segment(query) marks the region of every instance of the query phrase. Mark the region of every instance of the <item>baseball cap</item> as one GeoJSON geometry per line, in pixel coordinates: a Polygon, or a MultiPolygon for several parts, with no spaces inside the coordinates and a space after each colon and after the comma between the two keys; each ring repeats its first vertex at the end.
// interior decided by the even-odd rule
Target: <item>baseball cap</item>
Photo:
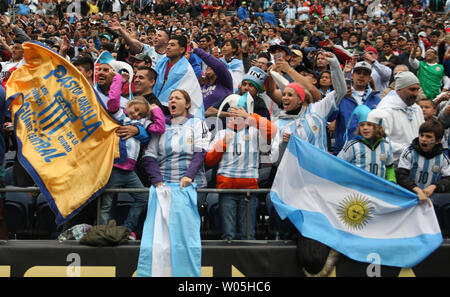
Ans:
{"type": "Polygon", "coordinates": [[[369,52],[367,51],[371,52],[374,52],[375,54],[379,54],[378,53],[377,49],[371,46],[369,46],[365,48],[364,51],[365,52],[369,52]]]}
{"type": "Polygon", "coordinates": [[[111,36],[110,36],[107,34],[102,34],[98,37],[103,38],[103,37],[109,40],[110,42],[111,40],[111,36]]]}
{"type": "Polygon", "coordinates": [[[150,57],[145,53],[141,52],[143,53],[140,53],[136,55],[129,57],[132,59],[130,60],[146,61],[151,61],[150,57]]]}
{"type": "Polygon", "coordinates": [[[276,44],[270,46],[268,51],[271,53],[275,52],[278,49],[284,50],[285,51],[287,55],[291,55],[292,54],[291,50],[288,46],[276,44]]]}
{"type": "Polygon", "coordinates": [[[293,54],[302,58],[303,58],[303,55],[301,51],[297,49],[293,49],[292,52],[293,54]]]}
{"type": "Polygon", "coordinates": [[[354,71],[359,69],[363,69],[368,70],[371,74],[372,68],[372,67],[369,63],[364,61],[359,61],[361,62],[357,62],[354,67],[353,70],[354,71]]]}

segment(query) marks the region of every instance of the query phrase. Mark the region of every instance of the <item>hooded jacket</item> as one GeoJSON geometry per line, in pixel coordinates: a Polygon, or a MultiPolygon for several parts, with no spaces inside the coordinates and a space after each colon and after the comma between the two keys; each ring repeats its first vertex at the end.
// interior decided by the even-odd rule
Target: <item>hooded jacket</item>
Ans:
{"type": "MultiPolygon", "coordinates": [[[[353,110],[359,105],[354,98],[350,96],[345,96],[342,100],[339,105],[338,110],[331,116],[328,119],[329,122],[336,120],[335,137],[335,145],[333,153],[337,155],[343,147],[346,141],[352,140],[356,138],[355,132],[358,126],[358,120],[356,116],[352,118],[350,123],[349,123],[353,110]]],[[[363,104],[367,105],[371,109],[375,109],[380,101],[379,92],[377,91],[372,91],[367,97],[363,104]]]]}
{"type": "Polygon", "coordinates": [[[418,135],[420,125],[425,121],[424,118],[422,109],[415,103],[409,107],[412,110],[411,119],[406,110],[407,105],[405,103],[395,90],[384,97],[382,101],[379,104],[377,108],[382,109],[388,112],[390,116],[383,121],[382,125],[388,140],[390,137],[393,153],[394,163],[397,163],[404,148],[408,146],[418,135]]]}

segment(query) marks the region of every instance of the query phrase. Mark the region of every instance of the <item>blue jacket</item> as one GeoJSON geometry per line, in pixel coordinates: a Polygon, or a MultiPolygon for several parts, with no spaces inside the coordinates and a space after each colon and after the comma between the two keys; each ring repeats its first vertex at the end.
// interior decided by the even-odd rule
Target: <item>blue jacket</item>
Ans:
{"type": "MultiPolygon", "coordinates": [[[[351,123],[348,126],[353,110],[358,106],[358,104],[353,97],[344,97],[340,103],[337,111],[334,112],[328,119],[329,122],[336,120],[335,133],[335,144],[333,154],[337,155],[343,147],[345,143],[347,137],[347,141],[351,140],[356,138],[355,132],[357,128],[358,124],[358,120],[356,116],[353,116],[351,123]],[[347,131],[347,124],[349,129],[347,131]]],[[[366,105],[371,109],[375,109],[378,104],[381,100],[378,91],[374,91],[369,94],[364,103],[366,105]]]]}
{"type": "Polygon", "coordinates": [[[244,20],[245,20],[250,17],[249,16],[247,8],[240,6],[242,7],[239,7],[237,14],[239,18],[239,19],[244,20]]]}
{"type": "Polygon", "coordinates": [[[278,25],[278,21],[273,13],[266,13],[268,12],[260,13],[256,12],[253,14],[257,16],[261,16],[263,17],[263,21],[264,23],[268,23],[272,24],[276,26],[278,25]]]}
{"type": "Polygon", "coordinates": [[[194,53],[191,53],[190,57],[189,62],[193,68],[194,71],[197,77],[197,78],[201,78],[203,74],[202,75],[201,63],[202,61],[200,57],[194,53]]]}

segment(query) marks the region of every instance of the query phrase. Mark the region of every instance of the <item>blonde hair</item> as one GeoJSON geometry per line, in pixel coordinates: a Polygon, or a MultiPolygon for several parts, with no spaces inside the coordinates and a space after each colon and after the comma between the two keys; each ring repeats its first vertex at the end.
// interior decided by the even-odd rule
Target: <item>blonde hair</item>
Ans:
{"type": "Polygon", "coordinates": [[[135,97],[129,101],[128,102],[126,107],[128,108],[134,105],[138,104],[142,104],[145,106],[146,112],[146,116],[144,117],[148,118],[149,117],[150,105],[147,100],[146,100],[144,96],[137,96],[135,97]]]}
{"type": "MultiPolygon", "coordinates": [[[[376,139],[382,138],[386,138],[386,135],[384,130],[382,126],[376,124],[371,122],[366,122],[369,124],[374,127],[374,133],[373,137],[376,139]]],[[[362,136],[361,133],[360,129],[360,125],[358,124],[357,130],[355,131],[355,135],[359,135],[362,136]]]]}

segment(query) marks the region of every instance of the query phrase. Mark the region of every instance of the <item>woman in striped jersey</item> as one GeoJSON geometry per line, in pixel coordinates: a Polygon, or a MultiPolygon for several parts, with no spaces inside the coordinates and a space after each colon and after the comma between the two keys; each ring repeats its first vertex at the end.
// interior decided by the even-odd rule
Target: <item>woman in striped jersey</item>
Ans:
{"type": "Polygon", "coordinates": [[[275,124],[278,128],[278,132],[272,143],[271,152],[272,163],[277,166],[281,159],[291,134],[294,134],[300,138],[325,151],[327,150],[327,138],[326,134],[327,118],[334,112],[347,91],[345,79],[337,59],[331,52],[325,52],[323,53],[329,61],[334,91],[329,92],[324,98],[319,101],[313,103],[311,95],[307,93],[303,87],[296,83],[290,83],[284,87],[281,100],[283,107],[283,111],[275,124]]]}
{"type": "Polygon", "coordinates": [[[194,117],[187,112],[191,106],[191,99],[188,93],[184,90],[176,89],[171,94],[169,98],[168,105],[170,116],[166,117],[166,133],[151,138],[143,157],[143,164],[152,184],[156,186],[163,185],[163,183],[180,183],[180,188],[188,186],[194,181],[198,189],[206,185],[206,178],[205,171],[203,166],[210,135],[207,127],[203,120],[194,117]]]}
{"type": "MultiPolygon", "coordinates": [[[[313,95],[297,83],[290,83],[283,88],[282,93],[278,95],[272,90],[273,97],[274,101],[278,101],[275,96],[282,96],[280,100],[283,108],[275,124],[277,128],[277,133],[271,143],[271,160],[273,165],[270,174],[270,181],[273,181],[277,170],[291,135],[293,134],[315,146],[327,152],[327,119],[336,109],[347,91],[345,79],[338,60],[332,52],[323,52],[322,54],[329,61],[332,85],[334,90],[328,93],[319,101],[313,103],[313,95]]],[[[294,228],[286,218],[283,222],[274,209],[269,198],[267,204],[269,215],[271,219],[273,229],[281,234],[281,238],[288,238],[292,232],[296,232],[294,228]]],[[[272,79],[276,79],[272,73],[272,79]]],[[[282,85],[280,81],[276,84],[282,85]]]]}
{"type": "Polygon", "coordinates": [[[412,141],[411,145],[404,150],[401,154],[397,170],[398,184],[409,190],[417,193],[420,202],[427,201],[430,196],[434,193],[446,193],[450,192],[450,160],[445,154],[441,142],[444,132],[442,124],[438,121],[434,119],[430,119],[423,123],[419,129],[419,136],[412,141]]]}
{"type": "Polygon", "coordinates": [[[388,141],[385,140],[386,135],[383,129],[379,124],[383,117],[383,110],[371,110],[367,105],[360,105],[352,112],[357,116],[359,124],[356,133],[359,137],[347,143],[338,155],[338,157],[360,168],[370,172],[380,177],[396,183],[395,172],[393,162],[392,150],[388,141]]]}

